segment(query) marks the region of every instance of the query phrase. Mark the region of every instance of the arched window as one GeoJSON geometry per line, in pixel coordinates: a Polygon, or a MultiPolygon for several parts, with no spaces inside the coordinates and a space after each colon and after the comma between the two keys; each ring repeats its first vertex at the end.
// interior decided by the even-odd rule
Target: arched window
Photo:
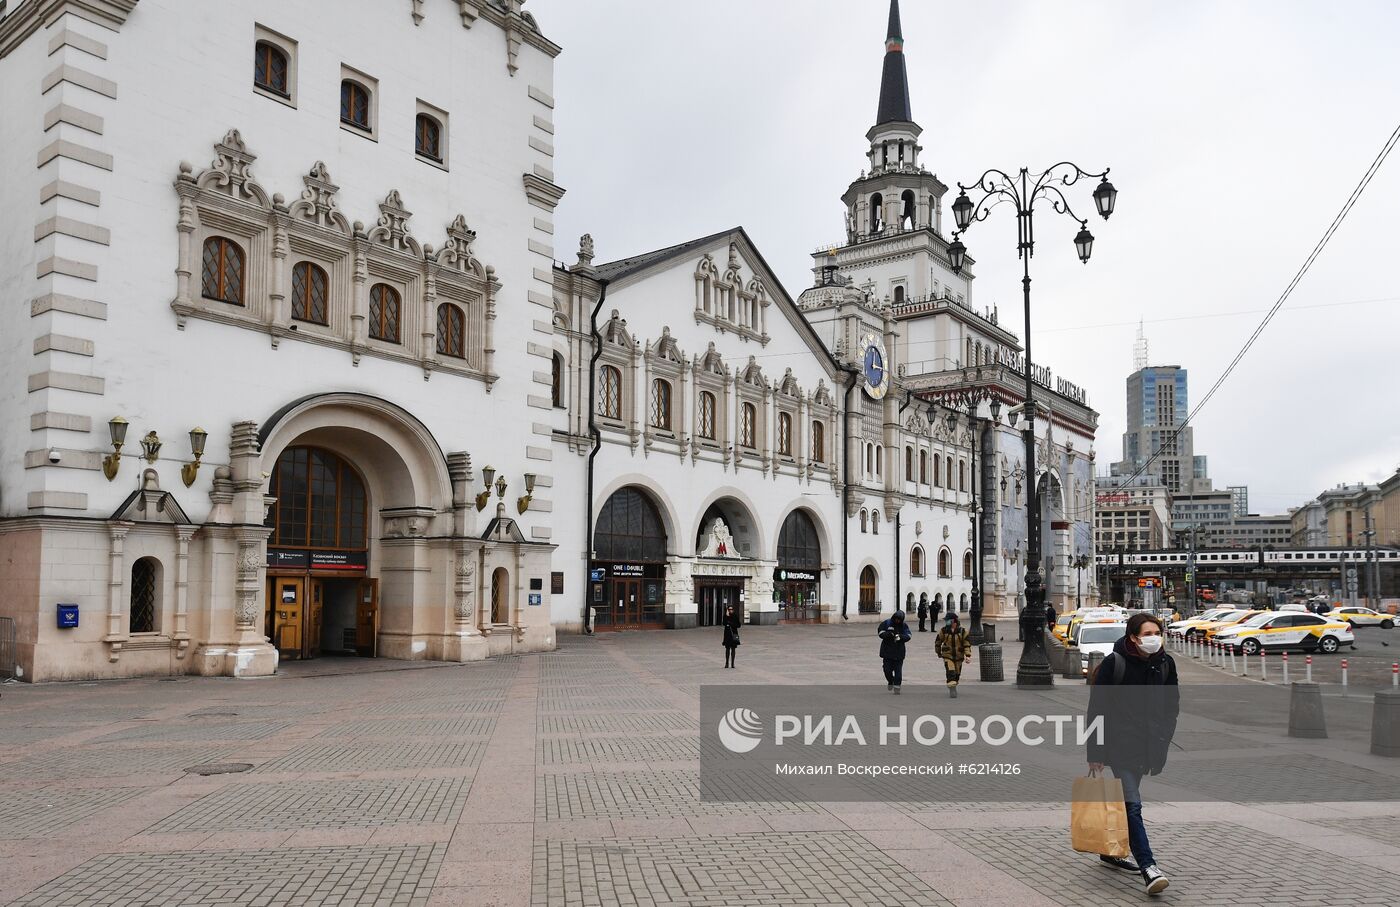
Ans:
{"type": "Polygon", "coordinates": [[[202,297],[236,305],[244,305],[244,255],[241,247],[225,237],[210,237],[204,241],[202,261],[202,297]]]}
{"type": "Polygon", "coordinates": [[[255,70],[254,75],[255,85],[261,89],[275,93],[284,97],[290,97],[289,84],[289,63],[287,55],[279,48],[267,41],[258,41],[255,46],[255,70]]]}
{"type": "Polygon", "coordinates": [[[914,481],[914,452],[912,447],[906,447],[905,452],[905,479],[908,483],[914,481]]]}
{"type": "Polygon", "coordinates": [[[966,472],[966,465],[965,461],[959,460],[958,465],[958,477],[959,491],[967,491],[966,472]]]}
{"type": "Polygon", "coordinates": [[[438,354],[461,359],[465,359],[465,317],[461,308],[451,303],[441,303],[437,310],[437,325],[436,350],[438,354]]]}
{"type": "Polygon", "coordinates": [[[915,604],[915,599],[914,594],[912,591],[906,594],[905,610],[906,614],[911,614],[914,612],[915,604]]]}
{"type": "Polygon", "coordinates": [[[437,119],[424,113],[419,113],[416,118],[415,129],[415,152],[419,155],[441,163],[443,158],[441,140],[441,125],[437,119]]]}
{"type": "Polygon", "coordinates": [[[870,197],[870,233],[876,233],[880,232],[883,226],[883,199],[881,194],[877,193],[870,197]]]}
{"type": "Polygon", "coordinates": [[[820,542],[816,528],[810,516],[799,508],[788,514],[780,532],[778,546],[778,562],[780,566],[795,568],[805,568],[819,569],[822,561],[820,542]]]}
{"type": "Polygon", "coordinates": [[[938,556],[938,577],[951,577],[951,555],[949,549],[945,547],[940,549],[938,556]]]}
{"type": "Polygon", "coordinates": [[[328,324],[328,280],[325,270],[308,261],[301,261],[294,265],[292,287],[293,292],[292,307],[292,319],[324,325],[328,324]]]}
{"type": "Polygon", "coordinates": [[[902,195],[901,227],[905,229],[913,229],[917,223],[916,196],[912,190],[905,190],[902,195]]]}
{"type": "Polygon", "coordinates": [[[868,565],[862,569],[859,578],[859,612],[864,613],[874,613],[879,609],[876,597],[877,589],[877,577],[873,566],[868,565]]]}
{"type": "Polygon", "coordinates": [[[505,568],[497,568],[493,571],[491,586],[491,623],[496,624],[507,623],[509,618],[509,574],[505,568]]]}
{"type": "Polygon", "coordinates": [[[701,438],[709,440],[716,440],[716,428],[717,424],[716,411],[716,399],[714,394],[707,391],[702,391],[699,398],[698,431],[701,438]]]}
{"type": "Polygon", "coordinates": [[[867,444],[865,447],[865,471],[867,475],[871,474],[873,471],[873,445],[867,444]]]}
{"type": "Polygon", "coordinates": [[[564,376],[565,366],[562,354],[555,352],[552,357],[552,370],[551,374],[552,390],[552,405],[556,407],[564,407],[564,376]]]}
{"type": "Polygon", "coordinates": [[[612,494],[604,504],[595,525],[594,540],[594,556],[599,560],[664,563],[667,555],[667,534],[656,507],[645,493],[633,487],[625,487],[612,494]]]}
{"type": "Polygon", "coordinates": [[[963,559],[963,570],[962,574],[964,578],[971,578],[973,575],[974,561],[973,552],[969,550],[965,552],[963,559]]]}
{"type": "Polygon", "coordinates": [[[654,428],[665,431],[670,431],[672,424],[672,391],[670,382],[664,379],[658,378],[652,380],[650,403],[650,425],[654,428]]]}
{"type": "Polygon", "coordinates": [[[269,511],[267,525],[274,529],[269,546],[348,550],[366,549],[367,499],[364,484],[357,472],[336,454],[319,448],[293,447],[286,450],[278,457],[271,481],[269,493],[277,498],[269,511]]]}
{"type": "Polygon", "coordinates": [[[953,460],[951,456],[943,458],[945,459],[945,466],[946,486],[951,490],[953,486],[953,477],[954,473],[953,466],[953,460]]]}
{"type": "Polygon", "coordinates": [[[129,633],[155,633],[160,589],[160,571],[158,562],[152,557],[143,557],[134,562],[131,572],[129,626],[129,633]]]}
{"type": "Polygon", "coordinates": [[[400,343],[400,330],[401,300],[398,292],[386,284],[378,283],[373,286],[370,293],[369,332],[371,338],[393,343],[400,343]]]}
{"type": "Polygon", "coordinates": [[[778,421],[778,453],[787,456],[792,456],[792,417],[787,413],[780,413],[778,421]]]}
{"type": "Polygon", "coordinates": [[[933,463],[933,485],[936,487],[942,487],[941,470],[941,458],[935,454],[932,459],[933,463]]]}
{"type": "Polygon", "coordinates": [[[899,305],[905,302],[906,296],[905,286],[899,285],[894,288],[893,300],[895,305],[899,305]]]}
{"type": "Polygon", "coordinates": [[[868,532],[868,512],[863,509],[860,512],[860,530],[863,534],[868,532]]]}
{"type": "Polygon", "coordinates": [[[968,595],[964,592],[960,597],[960,605],[959,610],[966,612],[968,609],[968,595]]]}
{"type": "Polygon", "coordinates": [[[880,512],[877,510],[871,510],[871,520],[872,534],[879,535],[880,517],[880,512]]]}
{"type": "Polygon", "coordinates": [[[882,473],[883,447],[878,444],[875,448],[875,473],[878,478],[882,473]]]}
{"type": "Polygon", "coordinates": [[[814,420],[811,425],[811,457],[814,463],[824,463],[824,423],[814,420]]]}
{"type": "Polygon", "coordinates": [[[923,547],[919,545],[914,545],[911,550],[910,555],[910,570],[911,576],[920,577],[925,576],[925,560],[923,547]]]}
{"type": "Polygon", "coordinates": [[[756,409],[752,403],[744,402],[741,411],[740,440],[741,446],[752,449],[756,447],[756,409]]]}
{"type": "Polygon", "coordinates": [[[341,84],[341,107],[340,118],[342,123],[366,131],[371,130],[370,115],[370,92],[364,85],[346,78],[341,84]]]}
{"type": "Polygon", "coordinates": [[[921,484],[928,484],[929,480],[928,469],[928,452],[922,449],[919,454],[919,480],[921,484]]]}
{"type": "Polygon", "coordinates": [[[621,392],[622,378],[620,370],[610,365],[604,365],[600,370],[600,383],[598,403],[598,413],[605,417],[618,420],[622,419],[622,396],[621,392]]]}

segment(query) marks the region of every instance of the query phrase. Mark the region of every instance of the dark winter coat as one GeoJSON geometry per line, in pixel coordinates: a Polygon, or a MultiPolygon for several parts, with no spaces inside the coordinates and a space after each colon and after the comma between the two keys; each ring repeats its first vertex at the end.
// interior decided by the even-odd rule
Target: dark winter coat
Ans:
{"type": "Polygon", "coordinates": [[[928,605],[924,602],[920,602],[917,609],[917,616],[921,621],[926,619],[928,615],[928,605]]]}
{"type": "Polygon", "coordinates": [[[912,635],[908,622],[904,620],[902,611],[897,611],[894,616],[885,620],[880,624],[877,632],[881,640],[880,658],[901,661],[905,658],[905,644],[911,639],[912,635]]]}
{"type": "Polygon", "coordinates": [[[1159,774],[1167,762],[1168,750],[1176,729],[1180,702],[1177,668],[1172,657],[1163,650],[1145,658],[1129,647],[1128,637],[1124,636],[1115,643],[1113,653],[1101,663],[1094,677],[1086,718],[1091,723],[1101,715],[1104,720],[1104,738],[1101,745],[1092,734],[1086,748],[1088,760],[1153,775],[1159,774]],[[1121,672],[1114,662],[1122,664],[1121,672]]]}
{"type": "Polygon", "coordinates": [[[741,625],[741,619],[737,612],[725,616],[722,621],[723,631],[723,648],[735,648],[741,644],[739,633],[741,625]]]}

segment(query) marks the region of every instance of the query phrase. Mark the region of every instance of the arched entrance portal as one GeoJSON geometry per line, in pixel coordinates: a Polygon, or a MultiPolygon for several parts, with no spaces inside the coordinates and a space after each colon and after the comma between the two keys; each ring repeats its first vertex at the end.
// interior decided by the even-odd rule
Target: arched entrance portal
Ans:
{"type": "Polygon", "coordinates": [[[820,575],[822,556],[818,531],[810,516],[804,510],[796,509],[787,516],[780,531],[777,554],[778,565],[775,574],[775,588],[781,607],[781,621],[795,623],[817,622],[820,618],[820,575]]]}
{"type": "Polygon", "coordinates": [[[364,479],[350,463],[330,450],[312,446],[291,446],[279,455],[270,480],[270,494],[277,499],[268,512],[268,587],[265,628],[281,659],[313,658],[323,653],[375,655],[378,618],[378,581],[370,577],[368,536],[369,504],[364,479]]]}
{"type": "Polygon", "coordinates": [[[756,561],[761,555],[760,531],[752,512],[745,502],[732,495],[717,497],[705,510],[696,529],[695,558],[692,577],[695,616],[693,626],[717,626],[723,621],[726,610],[732,607],[741,622],[748,622],[758,602],[754,600],[760,566],[756,561]]]}
{"type": "Polygon", "coordinates": [[[596,521],[593,541],[594,557],[590,565],[590,606],[594,608],[593,626],[598,629],[661,628],[665,620],[665,574],[668,537],[657,508],[645,492],[629,485],[613,493],[604,504],[596,521]]]}

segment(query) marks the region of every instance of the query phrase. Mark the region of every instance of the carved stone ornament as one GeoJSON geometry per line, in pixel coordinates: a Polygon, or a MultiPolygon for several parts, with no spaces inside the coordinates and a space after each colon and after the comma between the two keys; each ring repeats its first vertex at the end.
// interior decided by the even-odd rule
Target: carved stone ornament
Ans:
{"type": "Polygon", "coordinates": [[[249,170],[250,166],[256,159],[256,155],[249,152],[237,129],[230,129],[221,142],[215,145],[216,157],[211,166],[211,170],[215,175],[209,180],[209,184],[222,188],[235,198],[250,199],[254,197],[249,185],[253,178],[249,170]]]}
{"type": "Polygon", "coordinates": [[[716,518],[711,523],[706,536],[706,542],[700,556],[708,558],[736,558],[740,557],[729,528],[722,518],[716,518]]]}
{"type": "Polygon", "coordinates": [[[580,239],[579,249],[577,256],[577,266],[586,268],[591,266],[595,255],[594,241],[591,234],[583,234],[580,239]]]}
{"type": "Polygon", "coordinates": [[[254,591],[244,591],[239,594],[236,610],[236,620],[239,625],[250,626],[255,623],[258,609],[258,594],[254,591]]]}
{"type": "Polygon", "coordinates": [[[260,550],[254,546],[243,546],[240,550],[237,568],[240,574],[247,574],[256,573],[263,563],[263,556],[260,550]]]}

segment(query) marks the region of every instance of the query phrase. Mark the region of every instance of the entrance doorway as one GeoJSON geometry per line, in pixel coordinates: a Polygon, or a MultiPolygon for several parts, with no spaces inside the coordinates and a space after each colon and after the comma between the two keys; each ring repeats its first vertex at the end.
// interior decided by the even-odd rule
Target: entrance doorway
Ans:
{"type": "Polygon", "coordinates": [[[353,579],[307,575],[269,577],[265,626],[270,640],[283,659],[298,660],[329,654],[373,657],[376,653],[379,612],[377,579],[353,579]]]}
{"type": "Polygon", "coordinates": [[[718,626],[722,623],[725,609],[730,606],[734,607],[742,624],[744,616],[741,598],[742,586],[729,584],[705,583],[697,582],[695,589],[695,600],[697,608],[697,618],[696,625],[702,627],[718,626]]]}
{"type": "Polygon", "coordinates": [[[880,606],[876,599],[877,579],[873,566],[866,565],[862,570],[859,576],[859,613],[879,613],[880,606]]]}

